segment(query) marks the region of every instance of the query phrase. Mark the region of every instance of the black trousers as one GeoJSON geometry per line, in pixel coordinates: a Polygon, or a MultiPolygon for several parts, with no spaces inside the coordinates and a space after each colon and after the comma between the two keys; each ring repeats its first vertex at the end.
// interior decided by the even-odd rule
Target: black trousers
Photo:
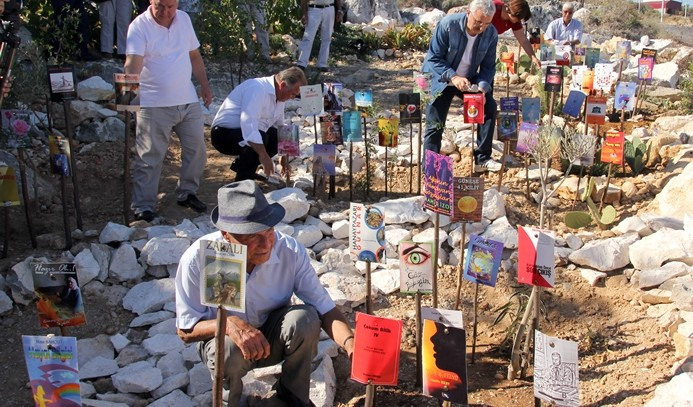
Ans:
{"type": "MultiPolygon", "coordinates": [[[[235,128],[231,129],[218,126],[214,126],[211,130],[211,141],[214,148],[222,154],[238,157],[232,165],[232,169],[237,173],[236,181],[240,181],[246,179],[252,179],[260,163],[259,155],[249,146],[240,147],[238,143],[243,140],[242,132],[240,128],[235,128]]],[[[278,134],[276,128],[270,127],[266,132],[260,131],[263,143],[268,154],[271,158],[278,153],[278,134]]]]}

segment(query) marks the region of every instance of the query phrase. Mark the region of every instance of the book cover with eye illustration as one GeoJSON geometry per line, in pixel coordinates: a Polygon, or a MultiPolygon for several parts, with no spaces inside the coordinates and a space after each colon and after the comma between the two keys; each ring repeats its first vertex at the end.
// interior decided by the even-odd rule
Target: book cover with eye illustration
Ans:
{"type": "Polygon", "coordinates": [[[522,98],[522,122],[538,124],[540,117],[541,108],[540,105],[540,98],[522,98]]]}
{"type": "Polygon", "coordinates": [[[480,93],[474,94],[463,94],[463,101],[464,123],[473,123],[484,124],[484,95],[480,93]]]}
{"type": "Polygon", "coordinates": [[[555,275],[554,241],[553,232],[533,228],[518,226],[518,282],[525,284],[534,285],[544,287],[554,287],[555,275]]]}
{"type": "Polygon", "coordinates": [[[502,257],[503,243],[485,238],[475,235],[471,235],[467,248],[464,266],[464,278],[472,282],[482,284],[493,287],[495,287],[499,268],[502,257]]]}
{"type": "Polygon", "coordinates": [[[604,96],[587,96],[586,119],[586,124],[593,124],[604,125],[606,118],[606,106],[607,98],[604,96]]]}
{"type": "Polygon", "coordinates": [[[607,131],[604,141],[603,140],[600,159],[602,163],[608,163],[616,165],[623,165],[624,146],[625,136],[623,132],[613,131],[607,131]]]}
{"type": "Polygon", "coordinates": [[[432,293],[432,288],[433,264],[434,246],[433,242],[418,243],[411,241],[399,241],[400,277],[400,292],[405,293],[432,293]]]}
{"type": "Polygon", "coordinates": [[[423,385],[423,394],[454,403],[468,404],[468,397],[466,361],[466,345],[465,330],[432,320],[423,320],[422,361],[423,385]]]}
{"type": "Polygon", "coordinates": [[[402,321],[393,319],[385,318],[357,312],[355,322],[353,361],[351,365],[351,379],[363,384],[396,386],[398,381],[401,336],[402,332],[402,321]]]}
{"type": "Polygon", "coordinates": [[[331,112],[327,112],[327,113],[319,117],[321,140],[322,144],[339,145],[343,145],[342,132],[341,115],[331,112]]]}
{"type": "Polygon", "coordinates": [[[614,109],[617,110],[633,111],[635,104],[635,96],[637,88],[637,84],[634,82],[617,82],[614,100],[614,109]]]}
{"type": "Polygon", "coordinates": [[[560,92],[562,84],[562,67],[558,66],[547,66],[546,73],[544,90],[550,92],[560,92]]]}
{"type": "Polygon", "coordinates": [[[58,336],[36,336],[22,335],[22,346],[30,384],[33,395],[34,405],[38,407],[46,406],[65,407],[81,407],[80,380],[78,367],[77,346],[76,337],[58,336]]]}
{"type": "Polygon", "coordinates": [[[453,204],[451,220],[453,222],[461,221],[468,222],[481,222],[482,217],[484,186],[484,179],[481,177],[453,177],[453,204]]]}
{"type": "Polygon", "coordinates": [[[425,150],[425,156],[424,181],[424,207],[438,213],[450,216],[451,208],[452,187],[453,173],[453,162],[451,157],[436,153],[430,150],[425,150]]]}
{"type": "Polygon", "coordinates": [[[400,123],[405,124],[416,124],[421,123],[422,118],[421,109],[421,95],[418,93],[399,93],[399,103],[400,123]]]}
{"type": "Polygon", "coordinates": [[[499,141],[504,141],[514,139],[518,136],[517,135],[518,117],[517,112],[513,112],[501,111],[498,116],[498,130],[497,135],[499,141]]]}
{"type": "Polygon", "coordinates": [[[349,244],[351,259],[372,262],[384,262],[386,244],[383,212],[375,206],[351,203],[349,220],[350,224],[349,244]]]}
{"type": "Polygon", "coordinates": [[[378,118],[378,134],[379,146],[386,147],[397,147],[398,143],[398,138],[399,118],[378,118]]]}

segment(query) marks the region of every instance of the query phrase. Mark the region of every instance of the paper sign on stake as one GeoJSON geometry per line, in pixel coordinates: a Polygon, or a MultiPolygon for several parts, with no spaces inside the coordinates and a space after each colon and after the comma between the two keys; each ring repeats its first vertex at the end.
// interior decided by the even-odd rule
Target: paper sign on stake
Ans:
{"type": "Polygon", "coordinates": [[[582,109],[586,96],[582,91],[578,90],[571,90],[568,96],[568,98],[563,108],[563,113],[575,118],[579,117],[582,111],[582,109]]]}
{"type": "Polygon", "coordinates": [[[385,239],[384,218],[382,211],[375,206],[351,203],[349,220],[350,226],[349,245],[351,258],[357,260],[375,262],[382,262],[385,258],[385,247],[386,243],[385,239]]]}
{"type": "Polygon", "coordinates": [[[76,337],[52,336],[34,336],[22,335],[22,345],[35,406],[81,407],[80,382],[78,367],[77,342],[76,337]]]}
{"type": "Polygon", "coordinates": [[[462,329],[464,329],[463,314],[461,311],[421,306],[421,312],[422,326],[424,320],[429,320],[441,323],[447,326],[462,329]]]}
{"type": "Polygon", "coordinates": [[[5,166],[0,166],[0,205],[7,207],[20,205],[18,186],[15,169],[13,167],[5,166]]]}
{"type": "Polygon", "coordinates": [[[579,383],[578,374],[579,370],[578,347],[577,342],[563,340],[546,335],[535,329],[534,376],[534,396],[551,404],[562,407],[579,407],[579,383]]]}
{"type": "Polygon", "coordinates": [[[451,222],[463,221],[468,222],[481,222],[482,217],[484,186],[484,179],[481,177],[453,177],[453,202],[451,222]]]}
{"type": "Polygon", "coordinates": [[[351,373],[351,379],[363,384],[396,386],[398,379],[400,347],[402,327],[402,321],[374,316],[357,312],[355,322],[354,349],[351,373]]]}
{"type": "Polygon", "coordinates": [[[618,82],[616,88],[614,100],[614,109],[619,110],[623,109],[627,111],[633,111],[635,103],[635,95],[637,88],[637,84],[634,82],[618,82]]]}
{"type": "Polygon", "coordinates": [[[464,273],[464,278],[474,283],[484,284],[488,286],[495,287],[497,277],[502,257],[503,243],[485,238],[475,235],[471,235],[465,258],[464,273]]]}
{"type": "Polygon", "coordinates": [[[543,287],[553,287],[555,278],[554,269],[554,238],[551,232],[518,226],[518,282],[526,284],[535,285],[543,287]]]}
{"type": "Polygon", "coordinates": [[[39,319],[40,327],[62,327],[83,325],[86,320],[83,298],[79,284],[75,263],[31,263],[32,276],[34,284],[34,292],[37,298],[37,304],[39,319]]]}
{"type": "Polygon", "coordinates": [[[343,108],[342,101],[342,97],[343,83],[324,83],[324,110],[327,112],[342,112],[343,108]]]}
{"type": "Polygon", "coordinates": [[[400,123],[405,124],[416,124],[421,123],[422,118],[421,109],[421,97],[420,93],[399,93],[399,101],[400,123]]]}
{"type": "Polygon", "coordinates": [[[283,125],[278,128],[278,154],[282,155],[286,155],[290,157],[297,157],[300,155],[299,132],[299,127],[295,124],[291,124],[287,125],[283,125]]]}
{"type": "Polygon", "coordinates": [[[321,114],[323,110],[324,104],[322,89],[321,85],[317,84],[318,85],[306,85],[300,87],[300,107],[304,116],[317,115],[321,114]]]}
{"type": "Polygon", "coordinates": [[[537,146],[539,136],[538,131],[538,125],[536,124],[522,122],[519,129],[516,151],[520,153],[527,153],[533,150],[537,146]]]}
{"type": "Polygon", "coordinates": [[[332,176],[336,174],[336,145],[316,144],[313,147],[313,158],[312,169],[314,175],[321,176],[325,174],[332,176]]]}
{"type": "Polygon", "coordinates": [[[436,153],[430,150],[425,150],[424,192],[425,201],[424,202],[424,207],[444,215],[450,216],[451,209],[452,187],[452,170],[453,166],[451,157],[436,153]]]}
{"type": "Polygon", "coordinates": [[[650,57],[644,57],[638,59],[638,80],[650,81],[653,79],[654,59],[650,57]]]}
{"type": "Polygon", "coordinates": [[[343,144],[342,135],[341,115],[331,112],[329,112],[319,117],[322,144],[341,145],[343,144]]]}
{"type": "Polygon", "coordinates": [[[602,146],[600,161],[604,163],[608,163],[616,165],[623,165],[623,156],[625,136],[623,132],[613,131],[614,130],[607,132],[602,146]]]}
{"type": "Polygon", "coordinates": [[[386,147],[397,147],[398,143],[398,138],[399,118],[378,118],[378,134],[379,146],[386,147]]]}
{"type": "Polygon", "coordinates": [[[461,350],[466,349],[466,341],[464,329],[448,326],[442,323],[426,319],[424,320],[422,348],[423,382],[423,394],[454,403],[468,404],[467,388],[466,352],[461,350]]]}
{"type": "Polygon", "coordinates": [[[607,98],[603,96],[587,96],[586,121],[587,124],[593,124],[604,125],[606,118],[606,104],[607,98]]]}
{"type": "Polygon", "coordinates": [[[229,310],[241,312],[245,312],[246,279],[247,246],[223,241],[215,241],[201,240],[200,262],[203,266],[201,273],[200,295],[202,304],[212,307],[220,305],[229,310]]]}
{"type": "Polygon", "coordinates": [[[343,127],[342,131],[344,140],[350,142],[354,142],[363,141],[362,129],[361,120],[361,112],[357,110],[353,110],[349,111],[343,111],[342,122],[343,127]]]}
{"type": "Polygon", "coordinates": [[[140,107],[140,79],[138,74],[132,74],[114,73],[114,83],[116,102],[116,111],[139,111],[140,107]]]}
{"type": "Polygon", "coordinates": [[[522,122],[538,124],[540,117],[540,98],[522,98],[522,122]]]}
{"type": "Polygon", "coordinates": [[[433,265],[434,245],[432,242],[417,243],[412,241],[402,241],[399,243],[400,275],[400,292],[405,293],[432,293],[432,288],[433,265]]]}
{"type": "Polygon", "coordinates": [[[371,89],[363,89],[361,90],[356,90],[354,96],[355,101],[355,105],[359,111],[363,111],[367,108],[373,106],[373,95],[371,89]]]}
{"type": "Polygon", "coordinates": [[[479,93],[473,94],[467,93],[463,95],[464,123],[471,123],[484,124],[484,94],[479,93]]]}

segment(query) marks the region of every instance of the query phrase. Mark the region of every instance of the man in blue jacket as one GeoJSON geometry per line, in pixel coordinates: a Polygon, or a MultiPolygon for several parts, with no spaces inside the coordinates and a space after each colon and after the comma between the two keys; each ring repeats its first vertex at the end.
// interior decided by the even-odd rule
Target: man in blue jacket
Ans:
{"type": "Polygon", "coordinates": [[[475,171],[500,171],[501,163],[491,159],[492,140],[495,128],[496,111],[497,107],[492,94],[492,87],[495,71],[496,48],[498,39],[497,31],[491,24],[496,9],[493,0],[472,0],[468,13],[463,13],[448,15],[439,22],[432,37],[428,52],[422,68],[423,72],[431,74],[431,89],[432,99],[426,110],[426,129],[424,137],[424,148],[436,152],[440,151],[443,130],[452,99],[456,96],[462,98],[465,92],[481,91],[485,93],[484,122],[477,136],[477,146],[474,152],[475,160],[475,171]]]}

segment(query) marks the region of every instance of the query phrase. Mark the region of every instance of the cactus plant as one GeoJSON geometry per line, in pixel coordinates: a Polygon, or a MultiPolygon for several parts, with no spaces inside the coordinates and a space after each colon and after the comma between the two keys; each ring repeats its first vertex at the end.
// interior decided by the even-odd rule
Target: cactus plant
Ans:
{"type": "Polygon", "coordinates": [[[564,219],[564,223],[569,227],[575,229],[590,225],[592,220],[602,229],[606,229],[610,225],[616,220],[617,213],[614,207],[610,205],[607,206],[600,212],[597,206],[593,201],[591,197],[591,193],[594,188],[594,179],[590,179],[581,196],[581,200],[587,203],[589,212],[575,211],[567,213],[564,219]]]}
{"type": "Polygon", "coordinates": [[[635,176],[639,175],[649,158],[650,146],[643,143],[636,135],[632,141],[626,140],[624,146],[624,155],[625,159],[635,176]]]}

